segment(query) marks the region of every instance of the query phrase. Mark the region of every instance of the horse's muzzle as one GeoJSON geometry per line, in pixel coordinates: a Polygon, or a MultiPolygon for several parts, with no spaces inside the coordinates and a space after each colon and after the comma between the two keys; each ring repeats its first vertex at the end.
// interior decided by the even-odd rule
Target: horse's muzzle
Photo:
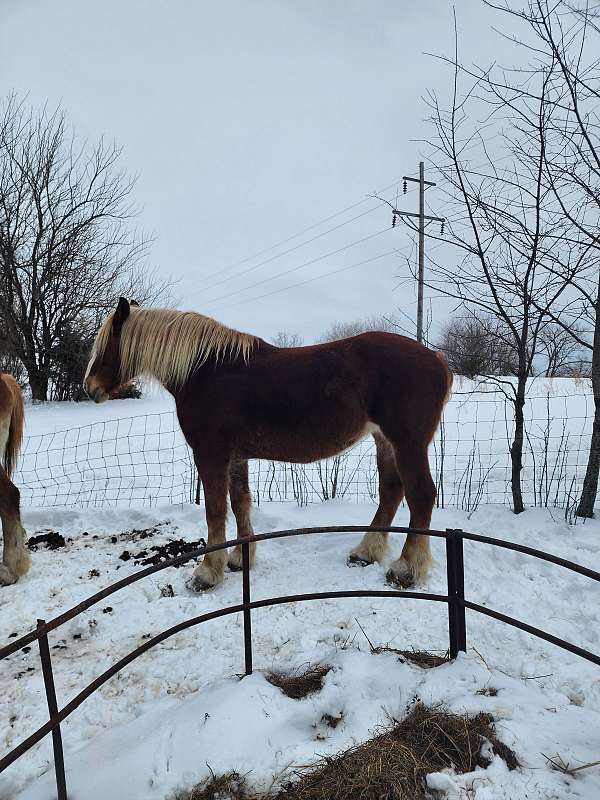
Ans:
{"type": "Polygon", "coordinates": [[[97,386],[91,386],[86,383],[85,382],[83,387],[87,395],[97,404],[101,403],[108,399],[108,395],[101,389],[97,386]]]}

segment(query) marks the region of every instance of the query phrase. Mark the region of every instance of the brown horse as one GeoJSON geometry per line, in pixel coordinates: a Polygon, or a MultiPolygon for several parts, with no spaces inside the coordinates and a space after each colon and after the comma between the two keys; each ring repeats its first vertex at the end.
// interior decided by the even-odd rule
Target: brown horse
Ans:
{"type": "MultiPolygon", "coordinates": [[[[427,452],[453,381],[444,357],[409,338],[377,331],[319,345],[280,349],[253,335],[240,333],[198,313],[133,307],[122,297],[115,311],[106,318],[97,335],[84,382],[85,390],[97,403],[106,400],[124,383],[142,374],[159,380],[174,397],[180,426],[193,454],[204,489],[209,545],[224,541],[228,491],[240,538],[252,535],[247,461],[253,458],[305,463],[337,455],[371,432],[377,445],[380,503],[371,525],[390,525],[404,495],[410,509],[410,526],[421,530],[429,527],[436,494],[429,467],[427,452]]],[[[392,564],[387,577],[405,587],[425,577],[431,560],[428,537],[408,534],[401,557],[392,564]]],[[[224,550],[208,554],[195,571],[190,586],[197,591],[214,586],[222,580],[226,561],[235,570],[241,566],[240,548],[227,555],[224,550]]],[[[383,559],[387,546],[387,534],[367,532],[348,560],[364,565],[383,559]]]]}
{"type": "Polygon", "coordinates": [[[30,558],[26,543],[26,536],[20,518],[20,498],[19,491],[10,479],[16,461],[22,438],[24,419],[24,409],[22,395],[18,384],[11,375],[0,373],[0,515],[4,540],[3,561],[0,565],[0,585],[11,585],[29,570],[30,558]]]}

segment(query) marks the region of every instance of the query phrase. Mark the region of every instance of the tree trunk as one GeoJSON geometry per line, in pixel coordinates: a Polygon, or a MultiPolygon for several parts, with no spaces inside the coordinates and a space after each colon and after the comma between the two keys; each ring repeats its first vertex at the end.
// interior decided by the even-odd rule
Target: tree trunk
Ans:
{"type": "Polygon", "coordinates": [[[600,468],[600,286],[596,306],[596,321],[593,346],[591,376],[595,408],[595,412],[588,461],[582,492],[577,511],[577,516],[587,518],[593,517],[597,493],[600,468]]]}
{"type": "Polygon", "coordinates": [[[48,392],[48,375],[38,368],[39,367],[26,361],[24,365],[27,372],[29,385],[31,390],[33,401],[43,401],[47,400],[48,392]]]}
{"type": "Polygon", "coordinates": [[[594,394],[595,407],[595,411],[591,441],[587,467],[581,496],[577,511],[577,516],[591,519],[594,515],[594,509],[597,493],[600,468],[600,394],[594,394]]]}
{"type": "Polygon", "coordinates": [[[524,511],[524,507],[522,495],[521,474],[523,467],[522,459],[524,439],[524,415],[523,411],[525,402],[525,381],[519,380],[517,387],[517,393],[514,401],[515,411],[515,429],[513,442],[510,449],[511,465],[511,486],[513,502],[513,510],[516,515],[524,511]]]}

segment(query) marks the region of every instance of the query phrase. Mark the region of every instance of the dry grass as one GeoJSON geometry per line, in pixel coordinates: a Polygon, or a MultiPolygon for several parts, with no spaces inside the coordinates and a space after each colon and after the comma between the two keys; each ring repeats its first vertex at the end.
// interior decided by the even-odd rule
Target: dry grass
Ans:
{"type": "Polygon", "coordinates": [[[600,765],[600,761],[596,761],[575,766],[564,760],[560,754],[556,754],[553,758],[541,753],[547,759],[547,763],[550,768],[563,774],[573,777],[580,771],[595,767],[600,765]]]}
{"type": "Polygon", "coordinates": [[[289,697],[295,699],[300,699],[320,690],[322,687],[324,678],[331,669],[331,665],[321,664],[311,665],[302,673],[285,674],[270,672],[265,677],[270,683],[278,688],[289,697]]]}
{"type": "Polygon", "coordinates": [[[441,708],[433,709],[417,703],[406,718],[391,730],[334,757],[325,759],[318,765],[300,773],[297,781],[285,787],[275,796],[275,800],[349,800],[356,798],[363,800],[424,800],[427,796],[425,777],[429,773],[452,767],[457,773],[471,772],[477,766],[487,767],[488,762],[480,751],[485,738],[491,743],[493,750],[505,760],[509,768],[514,769],[519,765],[514,753],[497,739],[491,715],[481,713],[474,717],[451,714],[441,708]]]}
{"type": "Polygon", "coordinates": [[[398,654],[400,661],[408,661],[424,669],[430,669],[438,667],[450,661],[447,655],[442,656],[425,651],[413,650],[400,650],[386,646],[374,648],[373,653],[390,652],[398,654]]]}
{"type": "Polygon", "coordinates": [[[483,696],[494,697],[498,695],[498,690],[494,687],[484,687],[484,688],[477,690],[476,694],[483,696]]]}
{"type": "Polygon", "coordinates": [[[343,719],[343,714],[338,716],[334,716],[330,714],[323,714],[321,718],[320,722],[330,728],[335,729],[343,719]]]}
{"type": "Polygon", "coordinates": [[[230,772],[220,776],[211,775],[209,779],[191,790],[178,793],[171,800],[262,800],[259,796],[250,794],[247,788],[247,784],[245,778],[234,771],[230,772]]]}
{"type": "Polygon", "coordinates": [[[235,773],[214,777],[189,793],[179,794],[175,800],[358,800],[427,800],[426,777],[429,773],[451,768],[457,773],[472,772],[477,766],[486,767],[489,762],[481,752],[483,741],[489,741],[494,752],[505,760],[510,770],[520,765],[513,751],[497,739],[492,716],[483,712],[473,717],[452,714],[441,708],[429,708],[418,702],[404,720],[391,729],[347,751],[323,759],[314,766],[296,771],[296,780],[285,785],[275,793],[256,794],[249,790],[246,780],[235,773]]]}
{"type": "Polygon", "coordinates": [[[421,667],[427,669],[435,668],[450,662],[449,652],[448,651],[442,656],[433,653],[413,649],[409,650],[402,650],[386,645],[374,646],[366,631],[357,618],[354,619],[360,629],[369,645],[371,653],[375,654],[386,653],[393,653],[399,656],[399,660],[403,662],[408,661],[421,667]]]}

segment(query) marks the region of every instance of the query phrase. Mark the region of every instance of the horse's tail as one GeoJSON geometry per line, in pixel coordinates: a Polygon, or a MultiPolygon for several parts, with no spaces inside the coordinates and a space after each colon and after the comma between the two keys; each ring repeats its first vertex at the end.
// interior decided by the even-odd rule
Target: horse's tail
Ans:
{"type": "Polygon", "coordinates": [[[12,396],[12,406],[9,427],[8,439],[5,448],[3,460],[3,464],[6,471],[9,476],[12,474],[22,442],[24,423],[24,406],[22,394],[19,385],[16,380],[9,375],[3,375],[4,379],[12,396]]]}
{"type": "Polygon", "coordinates": [[[441,351],[436,351],[435,354],[437,358],[441,361],[445,369],[446,373],[447,385],[443,403],[444,407],[450,398],[453,384],[453,380],[454,376],[449,366],[447,358],[445,354],[441,351]]]}

